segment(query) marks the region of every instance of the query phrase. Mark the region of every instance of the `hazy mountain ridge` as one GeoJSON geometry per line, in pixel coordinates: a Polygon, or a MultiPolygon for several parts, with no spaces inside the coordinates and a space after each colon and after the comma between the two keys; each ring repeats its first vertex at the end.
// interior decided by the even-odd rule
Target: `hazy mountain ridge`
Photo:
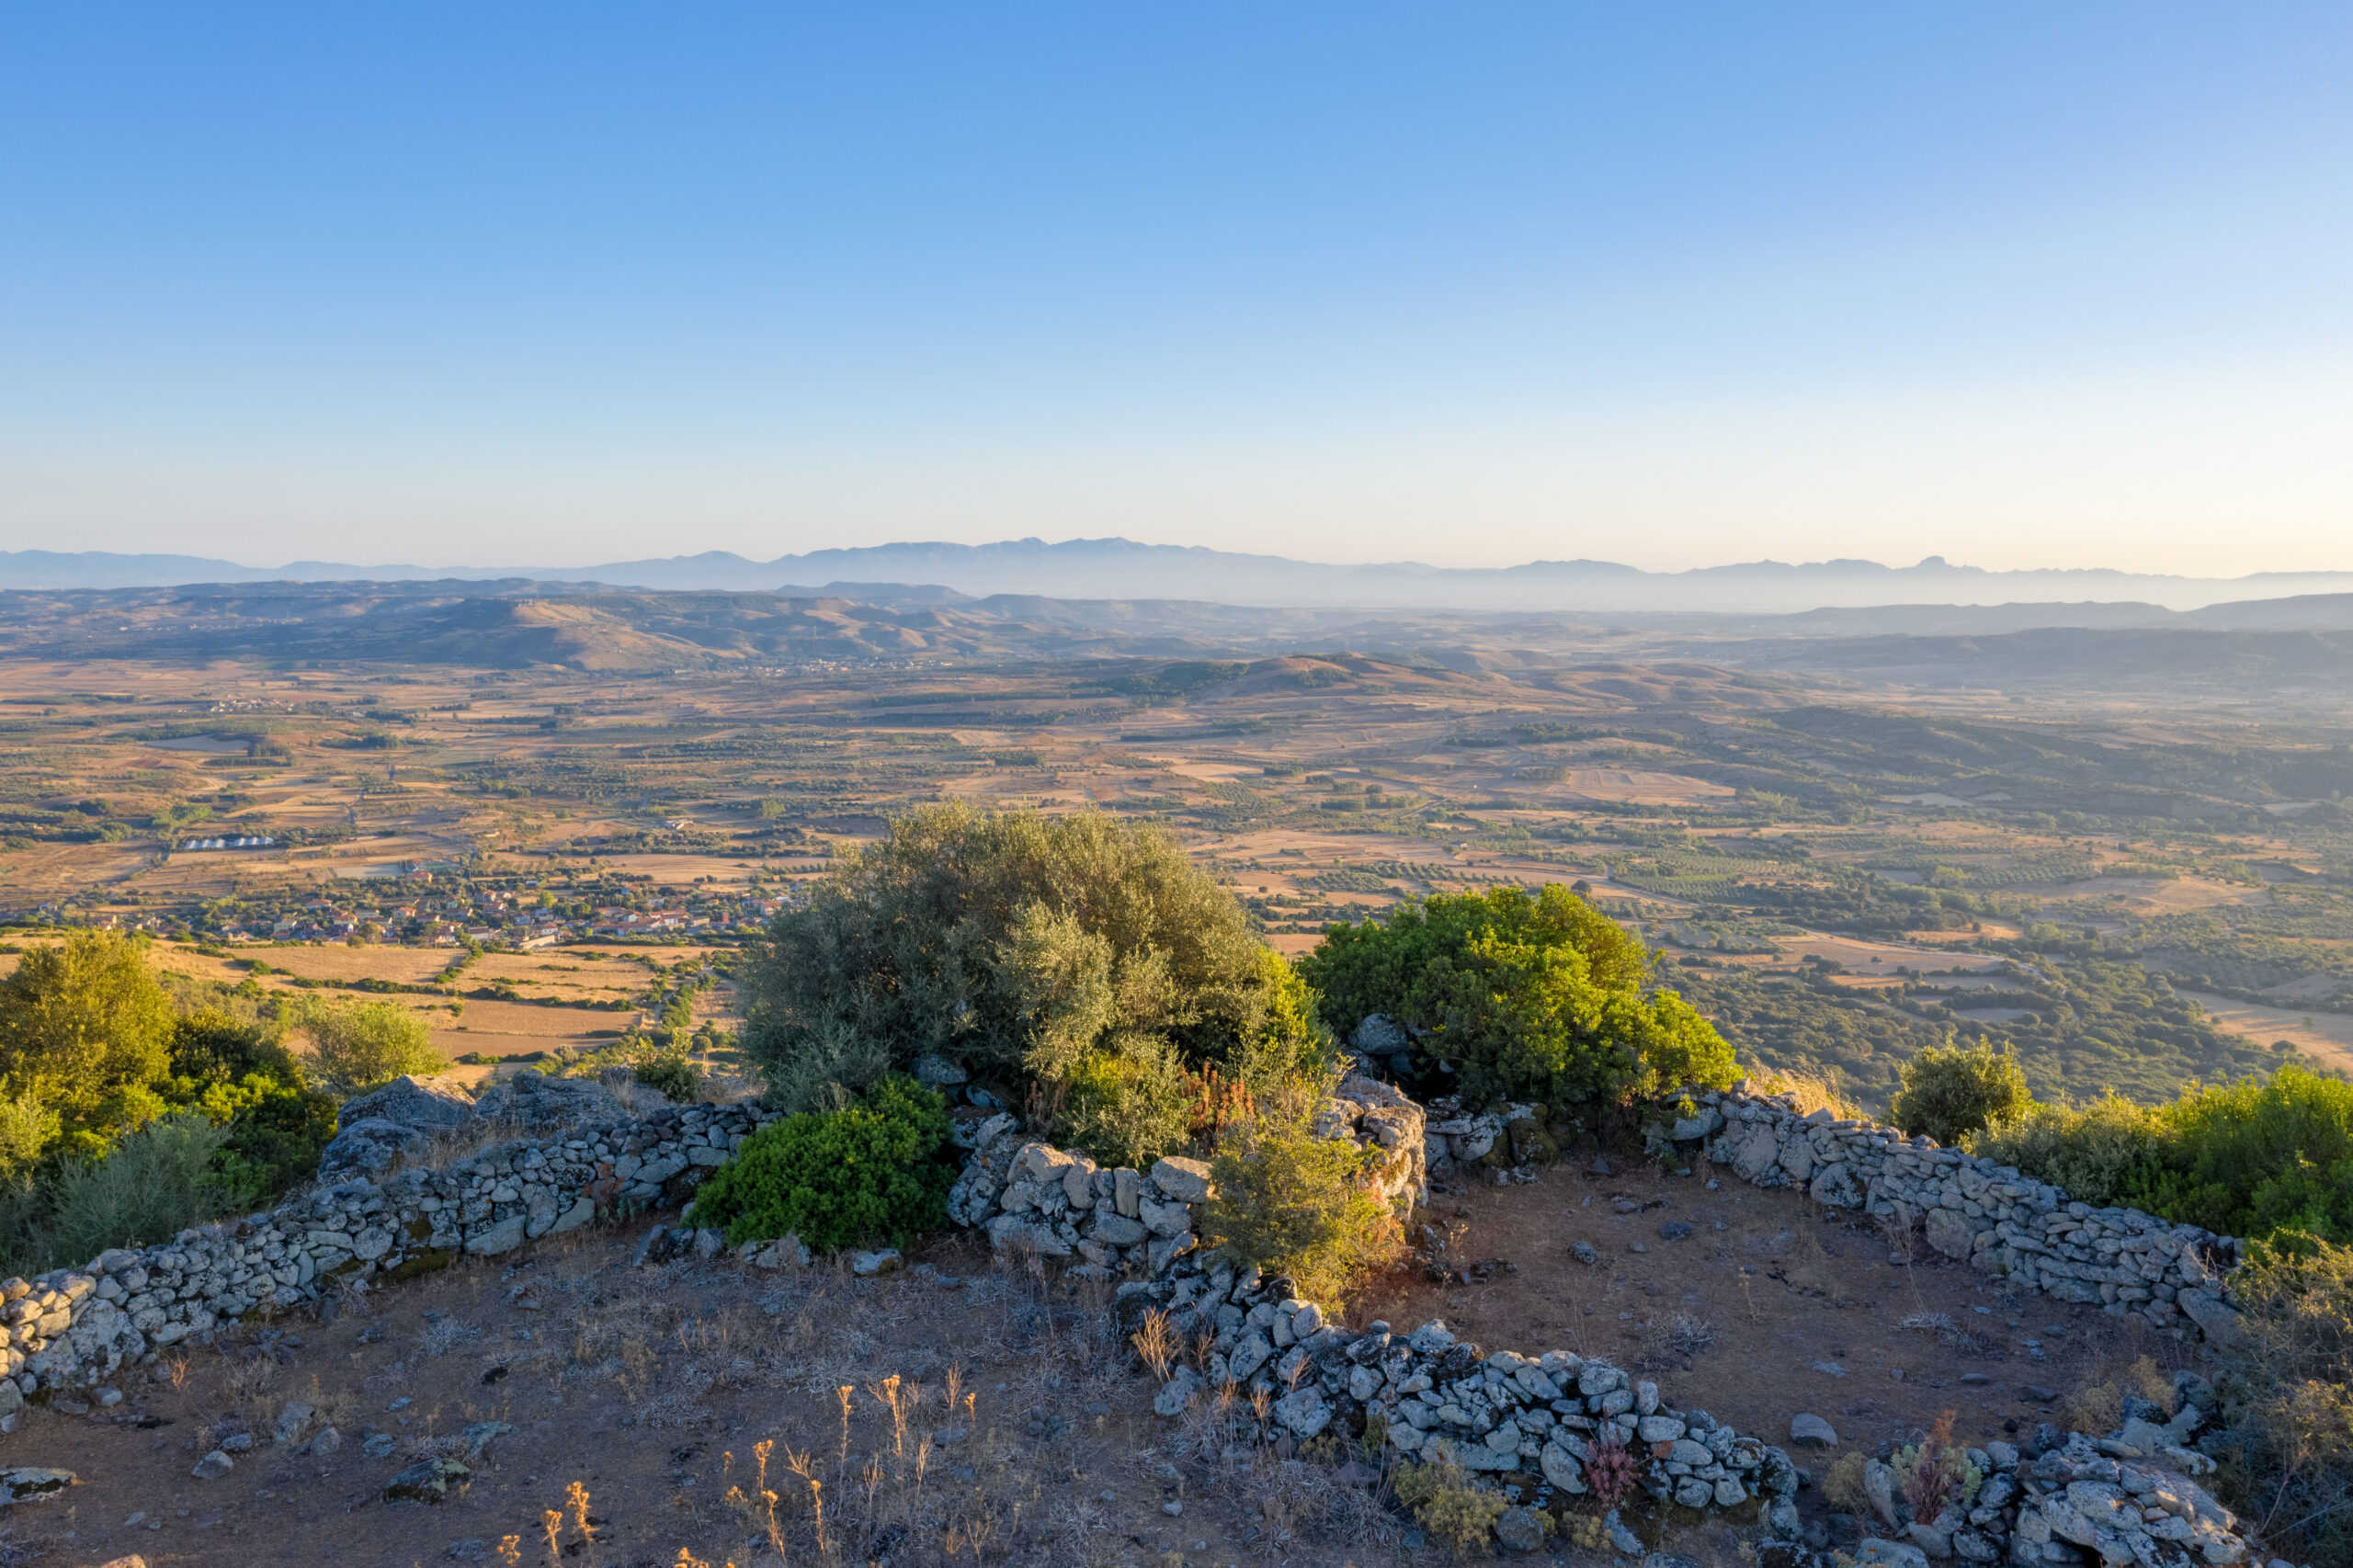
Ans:
{"type": "Polygon", "coordinates": [[[1764,560],[1661,574],[1594,559],[1540,561],[1506,568],[1447,568],[1417,562],[1334,564],[1110,538],[1048,542],[1031,538],[981,545],[916,542],[824,550],[758,562],[727,551],[540,569],[358,565],[306,561],[267,569],[196,556],[30,551],[0,553],[0,589],[112,588],[267,582],[515,581],[631,589],[813,594],[809,583],[879,595],[886,585],[935,585],[931,592],[980,597],[1007,593],[1061,599],[1195,599],[1233,605],[1399,607],[1614,614],[1652,613],[1777,614],[1912,604],[1997,605],[2054,600],[2185,611],[2233,601],[2353,592],[2353,573],[2265,573],[2234,579],[2188,578],[2101,568],[2001,571],[1954,565],[1936,556],[1906,568],[1852,559],[1794,564],[1764,560]]]}
{"type": "Polygon", "coordinates": [[[1027,594],[970,598],[948,589],[866,585],[862,592],[644,591],[530,582],[434,582],[210,585],[183,588],[0,590],[0,657],[60,660],[249,659],[317,665],[408,663],[615,673],[808,664],[813,661],[1003,663],[1076,659],[1167,659],[1372,656],[1424,669],[1541,682],[1614,663],[1688,660],[1850,683],[1982,687],[2077,680],[2120,691],[2165,684],[2283,688],[2353,678],[2353,594],[2235,603],[2181,613],[2149,605],[1918,607],[1815,611],[1784,617],[1629,612],[1621,615],[1238,606],[1174,599],[1063,599],[1027,594]]]}

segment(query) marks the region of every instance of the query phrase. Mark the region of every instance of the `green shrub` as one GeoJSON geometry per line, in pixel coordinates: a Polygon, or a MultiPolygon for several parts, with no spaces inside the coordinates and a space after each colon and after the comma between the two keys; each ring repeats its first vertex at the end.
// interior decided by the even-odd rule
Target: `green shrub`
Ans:
{"type": "Polygon", "coordinates": [[[167,994],[145,968],[143,945],[112,933],[74,933],[60,944],[29,949],[0,987],[0,1082],[9,1098],[26,1098],[59,1119],[59,1136],[66,1152],[85,1157],[100,1155],[119,1133],[155,1114],[161,1103],[142,1091],[166,1073],[173,1013],[167,994]]]}
{"type": "Polygon", "coordinates": [[[1363,1179],[1369,1162],[1381,1158],[1379,1150],[1362,1150],[1350,1139],[1317,1138],[1311,1121],[1315,1099],[1302,1096],[1290,1104],[1261,1104],[1256,1115],[1228,1131],[1212,1163],[1213,1194],[1202,1210],[1205,1233],[1239,1264],[1256,1265],[1266,1275],[1290,1275],[1302,1298],[1336,1303],[1355,1277],[1394,1257],[1401,1243],[1397,1220],[1363,1179]]]}
{"type": "Polygon", "coordinates": [[[1105,1166],[1144,1169],[1164,1155],[1183,1151],[1188,1142],[1190,1097],[1185,1067],[1165,1043],[1146,1036],[1126,1040],[1082,1057],[1068,1073],[1066,1098],[1054,1128],[1058,1142],[1086,1151],[1105,1166]]]}
{"type": "Polygon", "coordinates": [[[1459,1558],[1483,1544],[1508,1506],[1495,1490],[1479,1483],[1454,1461],[1434,1463],[1407,1462],[1400,1466],[1394,1483],[1396,1497],[1411,1510],[1425,1530],[1459,1558]]]}
{"type": "Polygon", "coordinates": [[[949,1124],[944,1096],[909,1079],[892,1075],[878,1082],[862,1101],[836,1110],[798,1113],[755,1133],[701,1186],[689,1210],[689,1223],[723,1229],[731,1245],[795,1234],[813,1249],[831,1251],[858,1243],[888,1240],[898,1245],[946,1223],[945,1196],[956,1174],[940,1157],[949,1124]]]}
{"type": "Polygon", "coordinates": [[[1919,1051],[1901,1068],[1900,1087],[1891,1108],[1891,1119],[1907,1132],[1924,1133],[1944,1144],[1953,1144],[1996,1121],[2018,1115],[2032,1100],[2026,1078],[2014,1056],[1981,1041],[1968,1046],[1930,1046],[1919,1051]]]}
{"type": "Polygon", "coordinates": [[[2165,1130],[2161,1110],[2110,1095],[2078,1108],[2034,1103],[1962,1141],[1968,1150],[2063,1188],[2075,1199],[2099,1208],[2123,1203],[2153,1170],[2165,1130]]]}
{"type": "Polygon", "coordinates": [[[228,1143],[229,1132],[191,1111],[153,1120],[122,1138],[110,1153],[99,1160],[67,1159],[51,1177],[40,1242],[46,1256],[74,1262],[88,1260],[108,1247],[149,1244],[251,1200],[253,1194],[218,1169],[217,1159],[228,1143]]]}
{"type": "Polygon", "coordinates": [[[2277,1553],[2309,1562],[2353,1562],[2353,1390],[2345,1372],[2353,1362],[2353,1248],[2305,1240],[2293,1248],[2259,1245],[2231,1278],[2232,1292],[2244,1311],[2240,1333],[2218,1348],[2222,1364],[2218,1382],[2228,1432],[2220,1448],[2222,1490],[2277,1553]]]}
{"type": "Polygon", "coordinates": [[[422,1021],[398,1004],[375,1001],[348,1002],[337,1006],[306,996],[292,1011],[289,1021],[309,1036],[314,1048],[313,1069],[321,1083],[347,1097],[378,1086],[404,1074],[430,1075],[443,1071],[448,1063],[431,1046],[429,1031],[422,1021]]]}
{"type": "Polygon", "coordinates": [[[745,969],[743,1049],[767,1077],[771,1101],[792,1110],[820,1108],[926,1054],[939,1054],[996,1082],[1067,1084],[1083,1060],[1129,1036],[1161,1040],[1190,1066],[1220,1059],[1260,1023],[1266,1006],[1259,947],[1239,905],[1161,829],[1090,812],[1050,818],[1036,812],[990,813],[938,805],[895,819],[884,841],[845,858],[802,908],[779,916],[768,947],[745,969]]]}
{"type": "Polygon", "coordinates": [[[1454,1065],[1453,1086],[1473,1104],[1511,1097],[1557,1106],[1643,1098],[1683,1085],[1725,1087],[1740,1075],[1731,1050],[1711,1026],[1671,991],[1643,992],[1651,958],[1639,941],[1558,883],[1533,893],[1511,887],[1406,903],[1381,921],[1331,926],[1322,946],[1301,961],[1301,974],[1320,994],[1323,1019],[1344,1039],[1368,1015],[1381,1013],[1422,1034],[1424,1054],[1454,1065]]]}
{"type": "Polygon", "coordinates": [[[2256,1239],[2301,1234],[2341,1244],[2353,1244],[2353,1085],[2288,1066],[2268,1080],[2192,1090],[2165,1107],[2143,1108],[2111,1097],[2078,1110],[2036,1106],[1968,1141],[1970,1149],[2067,1189],[2072,1197],[2095,1205],[2122,1204],[2223,1233],[2256,1239]]]}
{"type": "Polygon", "coordinates": [[[635,1082],[658,1090],[674,1102],[690,1104],[698,1097],[704,1077],[702,1070],[680,1052],[665,1054],[634,1066],[635,1082]]]}

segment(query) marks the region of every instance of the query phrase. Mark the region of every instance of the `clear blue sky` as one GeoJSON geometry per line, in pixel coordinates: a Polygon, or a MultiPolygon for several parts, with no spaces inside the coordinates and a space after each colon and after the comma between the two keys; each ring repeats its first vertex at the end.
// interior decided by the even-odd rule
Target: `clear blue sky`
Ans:
{"type": "Polygon", "coordinates": [[[560,564],[724,547],[756,555],[889,540],[1118,535],[1335,559],[1486,563],[1585,555],[1657,566],[1837,555],[2202,572],[2353,565],[2353,6],[2290,4],[1408,5],[251,6],[18,5],[0,12],[0,548],[173,549],[238,557],[560,564]]]}

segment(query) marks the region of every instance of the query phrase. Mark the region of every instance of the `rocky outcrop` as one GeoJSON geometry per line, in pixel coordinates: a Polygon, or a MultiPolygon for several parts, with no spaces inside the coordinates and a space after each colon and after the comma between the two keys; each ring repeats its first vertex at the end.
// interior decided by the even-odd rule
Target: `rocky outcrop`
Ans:
{"type": "Polygon", "coordinates": [[[489,1086],[478,1098],[455,1076],[404,1076],[346,1103],[339,1115],[337,1135],[322,1153],[319,1178],[332,1183],[357,1176],[380,1176],[400,1164],[432,1159],[438,1143],[469,1135],[536,1136],[613,1125],[665,1102],[658,1093],[636,1085],[626,1068],[619,1071],[627,1085],[549,1077],[527,1068],[489,1086]]]}

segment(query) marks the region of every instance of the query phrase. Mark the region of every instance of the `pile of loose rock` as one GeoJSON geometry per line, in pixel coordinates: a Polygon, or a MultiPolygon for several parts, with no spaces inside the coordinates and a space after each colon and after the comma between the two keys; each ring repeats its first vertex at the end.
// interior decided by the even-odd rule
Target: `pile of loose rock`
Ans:
{"type": "MultiPolygon", "coordinates": [[[[1070,1267],[1080,1278],[1162,1274],[1197,1245],[1195,1210],[1211,1193],[1208,1164],[1180,1157],[1163,1158],[1147,1173],[1127,1168],[1100,1169],[1086,1154],[1059,1150],[1026,1137],[1013,1115],[962,1112],[955,1124],[957,1141],[971,1151],[947,1201],[954,1222],[988,1231],[994,1249],[1080,1260],[1070,1267]]],[[[1392,1085],[1351,1074],[1319,1110],[1315,1129],[1323,1137],[1352,1139],[1376,1154],[1367,1180],[1402,1216],[1426,1200],[1425,1120],[1421,1108],[1392,1085]]]]}
{"type": "MultiPolygon", "coordinates": [[[[1832,1532],[1812,1531],[1813,1553],[1778,1554],[1786,1564],[1836,1551],[1861,1562],[1915,1568],[1941,1560],[2032,1568],[2099,1562],[2120,1568],[2213,1568],[2247,1562],[2251,1552],[2234,1515],[2191,1477],[2211,1472],[2213,1461],[2176,1443],[2153,1453],[2118,1437],[2097,1439],[2046,1425],[2023,1447],[1997,1441],[1966,1450],[1966,1485],[1930,1518],[1916,1517],[1892,1467],[1874,1459],[1863,1467],[1870,1514],[1860,1519],[1834,1515],[1832,1532]]],[[[2174,1425],[2194,1430],[2200,1416],[2192,1406],[2174,1425]]]]}

